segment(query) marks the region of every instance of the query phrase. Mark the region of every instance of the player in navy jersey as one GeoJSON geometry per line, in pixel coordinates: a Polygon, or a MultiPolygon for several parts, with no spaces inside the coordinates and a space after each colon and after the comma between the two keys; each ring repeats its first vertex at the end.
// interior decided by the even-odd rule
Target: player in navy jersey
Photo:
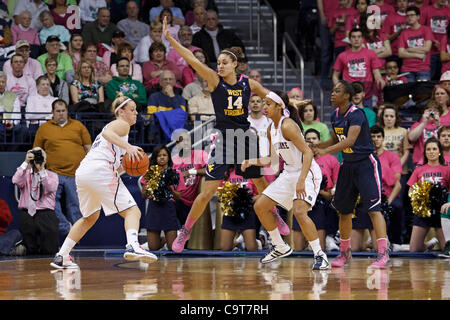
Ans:
{"type": "Polygon", "coordinates": [[[343,157],[343,163],[339,172],[335,193],[332,204],[340,214],[339,230],[341,239],[340,246],[340,254],[332,263],[332,267],[343,267],[351,258],[350,236],[352,228],[352,214],[359,194],[363,209],[369,213],[377,237],[378,251],[377,260],[370,266],[374,268],[385,268],[389,266],[389,259],[386,226],[384,218],[380,211],[381,207],[381,187],[382,183],[380,162],[374,153],[374,148],[367,119],[363,111],[351,103],[354,91],[350,83],[345,81],[339,81],[333,88],[331,96],[331,103],[338,108],[331,114],[332,134],[332,139],[317,145],[319,155],[342,151],[343,157]]]}
{"type": "MultiPolygon", "coordinates": [[[[214,195],[225,175],[227,169],[230,165],[234,165],[236,174],[252,180],[258,189],[258,193],[262,192],[268,184],[258,167],[254,166],[242,172],[240,166],[243,160],[247,159],[251,156],[258,157],[258,149],[257,136],[252,130],[248,130],[250,126],[248,119],[248,105],[251,91],[264,98],[269,91],[260,84],[244,75],[236,75],[237,58],[243,54],[240,48],[223,49],[217,59],[217,72],[198,60],[189,49],[185,48],[171,36],[164,18],[163,25],[163,33],[174,48],[196,72],[199,76],[207,81],[214,107],[216,119],[215,128],[218,132],[208,162],[206,173],[206,181],[202,192],[196,197],[186,221],[172,247],[174,252],[181,252],[190,236],[190,232],[194,224],[203,213],[207,205],[214,195]]],[[[260,222],[264,225],[268,223],[264,221],[260,222]]]]}

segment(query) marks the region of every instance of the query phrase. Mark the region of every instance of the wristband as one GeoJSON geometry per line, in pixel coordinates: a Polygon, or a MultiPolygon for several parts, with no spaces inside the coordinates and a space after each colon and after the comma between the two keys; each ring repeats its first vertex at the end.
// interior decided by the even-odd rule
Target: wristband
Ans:
{"type": "Polygon", "coordinates": [[[195,169],[191,169],[187,172],[191,175],[197,175],[197,170],[195,169]]]}

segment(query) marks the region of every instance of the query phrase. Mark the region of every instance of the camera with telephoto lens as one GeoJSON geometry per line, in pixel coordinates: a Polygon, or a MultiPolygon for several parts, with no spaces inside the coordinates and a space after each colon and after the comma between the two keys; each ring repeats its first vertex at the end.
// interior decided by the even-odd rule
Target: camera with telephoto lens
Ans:
{"type": "Polygon", "coordinates": [[[33,165],[37,164],[41,166],[44,161],[44,157],[41,150],[33,150],[30,152],[34,155],[34,159],[29,162],[33,165]]]}

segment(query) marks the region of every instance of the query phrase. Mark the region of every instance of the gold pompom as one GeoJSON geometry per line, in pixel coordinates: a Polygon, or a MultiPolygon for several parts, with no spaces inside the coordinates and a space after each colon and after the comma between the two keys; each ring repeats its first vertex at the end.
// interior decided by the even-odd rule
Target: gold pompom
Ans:
{"type": "Polygon", "coordinates": [[[158,189],[162,174],[162,168],[157,165],[151,165],[149,169],[145,175],[144,174],[144,178],[147,182],[146,187],[145,185],[146,195],[147,197],[154,198],[154,192],[158,189]]]}
{"type": "Polygon", "coordinates": [[[426,181],[419,180],[419,181],[412,185],[411,188],[412,190],[410,194],[411,202],[412,209],[414,214],[422,218],[427,218],[431,217],[430,202],[430,192],[433,187],[433,183],[426,181]]]}
{"type": "Polygon", "coordinates": [[[233,216],[235,215],[234,211],[231,206],[233,198],[235,197],[236,193],[236,192],[239,188],[239,186],[240,185],[231,183],[232,182],[225,181],[221,187],[219,187],[217,192],[219,205],[225,217],[226,216],[233,216]]]}

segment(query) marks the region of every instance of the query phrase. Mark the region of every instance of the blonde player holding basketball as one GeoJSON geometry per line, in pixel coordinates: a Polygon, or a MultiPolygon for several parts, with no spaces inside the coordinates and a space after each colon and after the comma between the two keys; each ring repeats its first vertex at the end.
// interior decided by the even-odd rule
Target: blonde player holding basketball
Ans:
{"type": "MultiPolygon", "coordinates": [[[[309,242],[314,253],[314,259],[313,270],[321,270],[330,269],[326,254],[322,251],[317,230],[314,223],[307,213],[314,204],[319,193],[322,176],[320,168],[313,158],[313,153],[305,141],[299,125],[300,121],[295,108],[289,105],[289,99],[286,94],[280,91],[276,91],[266,94],[264,109],[267,117],[273,121],[267,129],[267,134],[270,144],[271,154],[281,157],[285,163],[283,172],[265,189],[257,200],[254,206],[255,211],[260,219],[271,214],[270,209],[279,204],[287,210],[292,209],[305,237],[309,242]]],[[[282,239],[278,229],[273,223],[271,228],[266,228],[272,240],[273,246],[269,253],[261,259],[261,263],[268,263],[292,253],[292,248],[282,239]]],[[[243,173],[250,165],[267,166],[271,164],[271,156],[256,159],[244,160],[241,166],[243,173]]]]}
{"type": "Polygon", "coordinates": [[[119,177],[119,170],[121,170],[121,159],[127,152],[132,160],[145,156],[141,148],[128,143],[128,134],[131,126],[135,124],[137,118],[136,103],[131,99],[120,95],[112,102],[112,111],[116,114],[116,119],[106,125],[94,141],[90,150],[81,163],[75,174],[77,189],[81,212],[83,217],[74,224],[59,251],[50,265],[58,269],[79,267],[72,260],[69,254],[75,245],[95,223],[99,217],[101,207],[106,216],[117,213],[124,218],[127,243],[124,258],[131,261],[138,260],[148,263],[156,261],[156,256],[140,247],[138,240],[139,223],[141,214],[132,196],[119,177]]]}

